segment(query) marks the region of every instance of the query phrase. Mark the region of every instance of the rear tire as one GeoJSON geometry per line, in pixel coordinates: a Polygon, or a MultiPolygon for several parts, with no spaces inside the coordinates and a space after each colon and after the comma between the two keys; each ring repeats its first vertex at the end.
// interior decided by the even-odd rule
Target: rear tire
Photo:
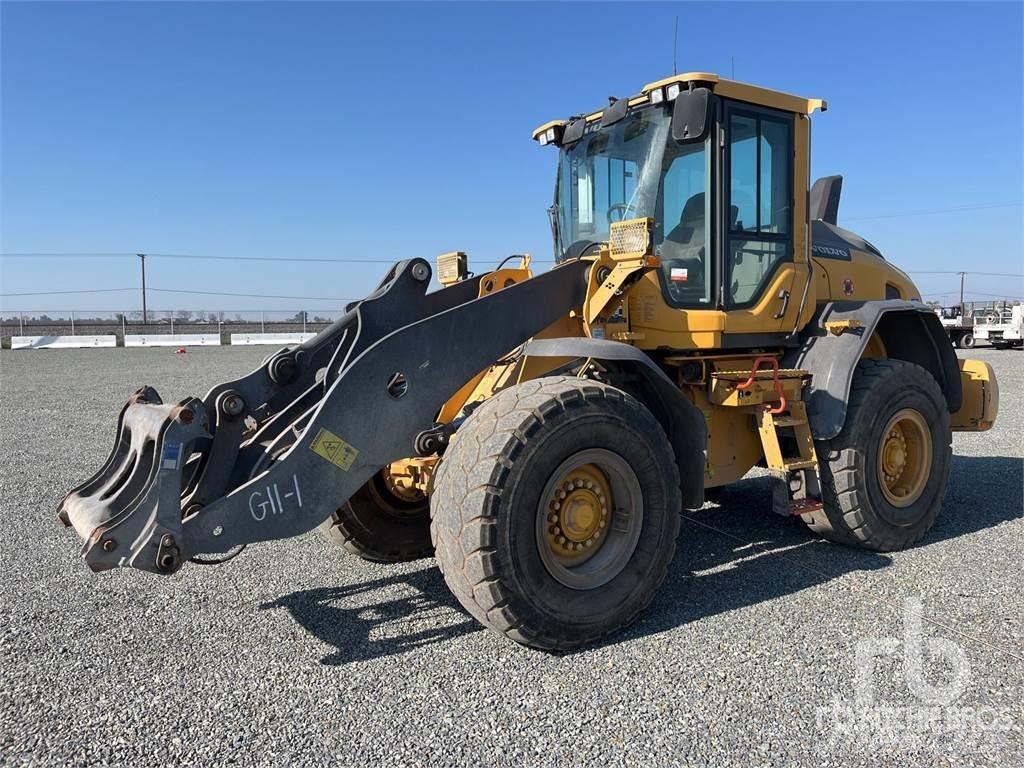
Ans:
{"type": "Polygon", "coordinates": [[[325,539],[364,559],[375,562],[392,563],[428,557],[434,552],[430,538],[430,515],[428,498],[412,501],[400,498],[389,490],[381,472],[372,478],[329,518],[317,530],[325,539]]]}
{"type": "Polygon", "coordinates": [[[961,347],[967,349],[973,348],[975,345],[975,337],[970,333],[966,333],[961,337],[960,344],[961,347]]]}
{"type": "Polygon", "coordinates": [[[446,582],[467,611],[487,627],[527,646],[560,651],[592,643],[628,625],[648,605],[667,574],[680,524],[681,500],[678,471],[671,445],[651,413],[634,398],[608,385],[569,377],[549,377],[506,388],[480,406],[457,431],[438,469],[432,499],[432,534],[437,560],[446,582]]]}
{"type": "Polygon", "coordinates": [[[951,455],[950,421],[945,398],[933,377],[923,368],[903,361],[866,359],[856,365],[844,427],[836,438],[816,443],[820,464],[824,509],[801,516],[810,528],[827,539],[876,551],[898,551],[916,542],[931,528],[941,506],[949,475],[951,455]]]}

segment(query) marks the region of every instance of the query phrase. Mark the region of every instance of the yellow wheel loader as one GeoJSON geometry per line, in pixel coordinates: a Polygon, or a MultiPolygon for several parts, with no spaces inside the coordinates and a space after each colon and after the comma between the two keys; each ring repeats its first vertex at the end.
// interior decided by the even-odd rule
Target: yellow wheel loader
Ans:
{"type": "Polygon", "coordinates": [[[375,561],[395,561],[434,554],[447,582],[464,607],[483,624],[525,645],[559,650],[593,642],[632,621],[651,600],[674,554],[682,509],[700,508],[708,490],[737,481],[759,464],[772,475],[770,507],[834,541],[886,552],[909,546],[926,533],[939,511],[950,471],[951,431],[990,429],[998,408],[997,380],[987,363],[957,359],[938,319],[907,275],[886,261],[872,244],[837,225],[841,177],[809,181],[810,116],[827,104],[697,72],[662,79],[597,111],[541,125],[533,139],[559,151],[556,190],[549,212],[557,266],[535,276],[525,255],[473,275],[462,252],[438,258],[439,290],[430,291],[432,265],[418,258],[394,264],[374,293],[348,306],[342,318],[307,343],[279,350],[246,376],[214,387],[206,396],[165,405],[150,386],[136,391],[121,412],[114,448],[100,472],[65,497],[58,515],[84,539],[83,558],[94,571],[126,566],[169,575],[188,562],[224,562],[249,544],[294,536],[316,529],[345,549],[375,561]]]}

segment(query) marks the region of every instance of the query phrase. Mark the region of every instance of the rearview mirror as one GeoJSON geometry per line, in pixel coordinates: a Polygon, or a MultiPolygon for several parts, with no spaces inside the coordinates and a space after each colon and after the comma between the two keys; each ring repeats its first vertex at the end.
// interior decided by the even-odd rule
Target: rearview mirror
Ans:
{"type": "Polygon", "coordinates": [[[711,93],[708,88],[697,88],[690,90],[684,90],[675,98],[672,119],[672,138],[678,142],[692,142],[704,139],[710,124],[710,116],[711,93]]]}

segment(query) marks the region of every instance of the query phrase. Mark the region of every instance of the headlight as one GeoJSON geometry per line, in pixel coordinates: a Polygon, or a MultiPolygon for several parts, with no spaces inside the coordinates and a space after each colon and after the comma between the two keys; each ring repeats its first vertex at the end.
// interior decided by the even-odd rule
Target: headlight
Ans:
{"type": "Polygon", "coordinates": [[[664,102],[664,93],[663,89],[659,87],[649,92],[649,97],[652,104],[658,104],[664,102]]]}

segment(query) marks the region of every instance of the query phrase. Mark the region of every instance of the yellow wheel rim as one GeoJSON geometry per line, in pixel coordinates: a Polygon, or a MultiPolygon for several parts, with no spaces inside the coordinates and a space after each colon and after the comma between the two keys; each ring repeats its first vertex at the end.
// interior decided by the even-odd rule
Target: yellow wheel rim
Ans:
{"type": "Polygon", "coordinates": [[[563,473],[556,481],[547,501],[547,515],[546,540],[551,552],[559,562],[571,566],[579,565],[594,555],[605,541],[610,510],[614,510],[612,489],[604,473],[594,463],[587,463],[563,473]]]}
{"type": "Polygon", "coordinates": [[[543,566],[556,581],[571,589],[586,590],[599,588],[619,575],[631,561],[637,548],[643,526],[644,502],[640,481],[630,464],[618,454],[603,448],[588,448],[573,454],[552,472],[537,502],[536,544],[543,566]]]}
{"type": "Polygon", "coordinates": [[[932,451],[931,433],[924,418],[917,410],[903,409],[892,416],[883,432],[879,446],[877,471],[882,491],[889,503],[896,507],[906,507],[918,500],[926,487],[931,465],[932,451]]]}
{"type": "Polygon", "coordinates": [[[422,501],[426,498],[425,494],[416,486],[414,477],[402,461],[385,466],[381,473],[388,491],[400,500],[410,503],[414,503],[422,501]]]}

